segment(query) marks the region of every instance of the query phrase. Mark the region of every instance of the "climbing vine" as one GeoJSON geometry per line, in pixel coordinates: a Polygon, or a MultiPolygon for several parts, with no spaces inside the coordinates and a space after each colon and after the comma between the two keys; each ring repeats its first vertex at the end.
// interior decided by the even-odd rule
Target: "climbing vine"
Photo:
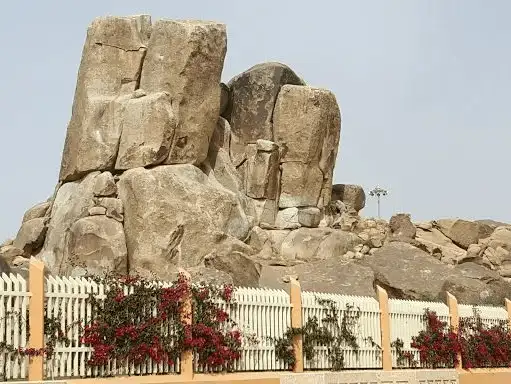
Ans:
{"type": "MultiPolygon", "coordinates": [[[[316,298],[317,303],[323,307],[323,316],[320,320],[316,316],[309,319],[302,328],[289,328],[282,338],[274,339],[276,355],[277,359],[292,367],[297,363],[293,351],[293,338],[298,335],[303,337],[303,354],[308,361],[314,361],[317,352],[316,346],[326,346],[328,358],[333,370],[341,370],[345,368],[344,349],[349,347],[357,357],[360,347],[357,341],[357,337],[356,330],[360,316],[361,310],[348,303],[344,311],[340,311],[334,301],[316,298]]],[[[368,343],[373,347],[381,349],[369,336],[363,340],[368,343]]]]}

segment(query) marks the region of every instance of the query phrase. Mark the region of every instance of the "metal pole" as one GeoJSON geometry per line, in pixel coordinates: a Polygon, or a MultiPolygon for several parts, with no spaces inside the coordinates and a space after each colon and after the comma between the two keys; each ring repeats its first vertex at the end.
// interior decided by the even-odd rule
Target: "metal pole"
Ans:
{"type": "Polygon", "coordinates": [[[380,196],[378,193],[377,197],[378,209],[378,218],[381,219],[380,210],[380,196]]]}

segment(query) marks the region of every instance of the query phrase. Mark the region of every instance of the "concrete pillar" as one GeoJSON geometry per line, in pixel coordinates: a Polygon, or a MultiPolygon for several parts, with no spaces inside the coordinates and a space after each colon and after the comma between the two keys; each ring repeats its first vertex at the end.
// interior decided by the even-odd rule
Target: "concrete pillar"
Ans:
{"type": "Polygon", "coordinates": [[[381,337],[382,359],[382,369],[385,371],[392,371],[392,363],[390,327],[389,304],[388,294],[387,294],[386,290],[379,286],[377,286],[377,292],[379,304],[380,312],[380,323],[381,337]]]}
{"type": "MultiPolygon", "coordinates": [[[[450,324],[454,332],[454,333],[458,334],[459,328],[459,319],[458,304],[457,300],[455,296],[448,292],[447,293],[447,305],[449,309],[450,320],[450,324]]],[[[457,368],[461,368],[463,367],[462,363],[461,352],[458,355],[458,364],[457,368]]]]}
{"type": "MultiPolygon", "coordinates": [[[[303,327],[302,312],[301,287],[299,281],[294,277],[290,277],[290,292],[291,314],[291,327],[295,329],[299,329],[303,327]]],[[[295,365],[293,369],[294,373],[300,373],[304,371],[303,348],[303,336],[301,334],[293,336],[293,349],[295,360],[295,365]]]]}
{"type": "MultiPolygon", "coordinates": [[[[188,380],[192,380],[194,375],[194,367],[193,350],[189,349],[182,352],[180,358],[180,374],[183,379],[188,380]]],[[[192,294],[190,289],[187,294],[180,306],[180,319],[184,325],[192,325],[192,317],[193,311],[192,294]]],[[[189,273],[181,269],[180,275],[184,276],[189,287],[191,288],[191,277],[189,273]]]]}
{"type": "MultiPolygon", "coordinates": [[[[29,344],[29,348],[40,349],[44,348],[44,284],[45,280],[44,275],[44,264],[41,260],[31,259],[29,269],[29,290],[31,294],[29,302],[29,327],[30,331],[29,344]]],[[[44,376],[43,363],[43,356],[35,356],[29,358],[29,370],[28,377],[29,381],[42,381],[44,376]]]]}

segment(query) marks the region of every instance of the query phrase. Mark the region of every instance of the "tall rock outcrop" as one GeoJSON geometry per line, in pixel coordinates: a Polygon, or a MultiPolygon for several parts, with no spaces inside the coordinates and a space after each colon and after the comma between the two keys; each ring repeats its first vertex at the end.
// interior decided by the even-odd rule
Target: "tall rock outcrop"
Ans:
{"type": "MultiPolygon", "coordinates": [[[[260,271],[258,249],[246,244],[255,225],[271,228],[318,227],[323,216],[323,207],[330,199],[332,175],[340,135],[340,112],[332,92],[307,86],[294,71],[282,63],[265,63],[254,66],[225,84],[220,83],[227,46],[226,26],[217,22],[184,20],[159,20],[152,24],[150,16],[139,16],[98,18],[89,27],[79,70],[73,107],[64,147],[58,188],[52,199],[27,211],[22,228],[14,242],[1,249],[12,258],[35,256],[43,259],[52,273],[70,275],[113,272],[153,275],[163,279],[171,278],[181,266],[192,271],[215,269],[231,275],[232,281],[256,286],[260,271]]],[[[343,237],[338,253],[351,247],[357,242],[343,237]]]]}
{"type": "Polygon", "coordinates": [[[511,227],[491,223],[450,220],[413,224],[409,215],[400,213],[389,221],[363,218],[359,214],[366,202],[363,187],[350,184],[331,184],[340,140],[341,113],[333,92],[307,85],[289,66],[273,62],[254,65],[225,84],[220,82],[228,40],[225,25],[210,21],[160,20],[152,24],[150,16],[100,17],[89,27],[78,74],[75,96],[64,147],[59,182],[52,198],[27,210],[16,238],[0,245],[0,271],[26,273],[27,258],[34,256],[44,261],[51,274],[78,276],[111,272],[137,274],[169,280],[183,267],[195,277],[241,285],[280,287],[287,274],[298,274],[304,288],[338,293],[371,295],[375,284],[385,285],[396,298],[437,299],[448,289],[467,303],[494,303],[511,294],[511,227]]]}

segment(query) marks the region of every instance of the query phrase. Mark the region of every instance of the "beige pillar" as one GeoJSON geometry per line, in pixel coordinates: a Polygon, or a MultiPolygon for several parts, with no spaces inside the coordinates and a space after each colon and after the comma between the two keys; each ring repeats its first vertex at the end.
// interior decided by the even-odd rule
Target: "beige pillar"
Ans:
{"type": "MultiPolygon", "coordinates": [[[[449,310],[450,320],[451,326],[454,332],[454,333],[458,334],[459,326],[459,320],[458,303],[456,297],[448,292],[446,292],[447,296],[447,303],[449,310]]],[[[461,369],[462,368],[462,364],[461,353],[459,353],[458,356],[458,363],[459,363],[457,368],[461,369]]]]}
{"type": "MultiPolygon", "coordinates": [[[[290,292],[291,314],[291,328],[298,329],[303,327],[302,316],[302,311],[301,288],[299,281],[294,277],[290,277],[290,292]]],[[[293,349],[295,360],[295,365],[292,372],[300,373],[304,371],[303,348],[303,337],[301,334],[293,336],[293,349]]]]}
{"type": "MultiPolygon", "coordinates": [[[[194,371],[193,350],[186,350],[181,353],[180,360],[180,374],[184,379],[188,379],[192,380],[194,375],[194,371]]],[[[193,309],[192,296],[191,291],[189,291],[181,304],[180,309],[180,319],[184,325],[192,325],[192,320],[193,309]]],[[[191,285],[191,277],[189,273],[183,270],[179,270],[181,275],[185,276],[187,283],[190,288],[191,285]]]]}
{"type": "Polygon", "coordinates": [[[508,320],[509,328],[511,331],[511,300],[510,300],[506,298],[505,301],[505,303],[508,315],[508,320]]]}
{"type": "Polygon", "coordinates": [[[377,285],[377,292],[379,304],[380,312],[381,345],[382,351],[382,367],[384,371],[392,371],[392,363],[390,327],[389,304],[388,295],[385,289],[377,285]]]}
{"type": "MultiPolygon", "coordinates": [[[[32,259],[29,268],[29,290],[31,294],[29,302],[29,325],[30,329],[29,348],[40,349],[44,348],[44,264],[41,260],[32,259]]],[[[37,356],[29,358],[29,372],[28,377],[29,381],[42,381],[44,376],[43,365],[43,356],[37,356]]]]}

